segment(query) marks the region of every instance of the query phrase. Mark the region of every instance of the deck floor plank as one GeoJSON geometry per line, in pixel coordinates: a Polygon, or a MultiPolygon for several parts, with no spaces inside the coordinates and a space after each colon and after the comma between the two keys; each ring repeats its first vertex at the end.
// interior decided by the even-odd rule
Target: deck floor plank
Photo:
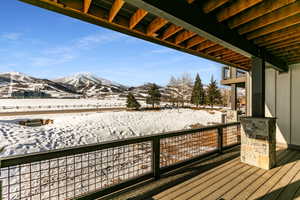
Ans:
{"type": "MultiPolygon", "coordinates": [[[[273,176],[271,176],[271,178],[264,182],[262,186],[249,197],[251,199],[258,199],[266,195],[280,180],[283,176],[285,176],[288,171],[292,168],[295,163],[291,162],[282,166],[275,168],[269,171],[275,170],[278,168],[279,168],[273,176]]],[[[264,177],[265,176],[261,177],[264,178],[264,177]]],[[[293,154],[296,155],[298,154],[293,154]]]]}
{"type": "MultiPolygon", "coordinates": [[[[249,180],[245,180],[246,183],[245,184],[244,188],[242,187],[233,189],[236,191],[229,192],[226,194],[224,196],[225,199],[234,199],[241,200],[248,199],[250,195],[252,195],[260,186],[264,184],[265,180],[266,181],[274,175],[280,168],[278,167],[271,170],[265,170],[261,169],[261,170],[263,173],[253,177],[253,181],[249,180]],[[235,194],[233,197],[232,193],[236,193],[235,194]],[[242,189],[240,192],[239,189],[242,189]]],[[[279,155],[278,158],[279,162],[278,163],[279,166],[287,162],[295,155],[295,153],[289,154],[286,150],[285,152],[279,155]]]]}
{"type": "MultiPolygon", "coordinates": [[[[297,173],[293,179],[292,180],[290,184],[285,187],[279,196],[277,200],[291,200],[295,198],[294,196],[296,193],[298,189],[299,191],[300,185],[300,167],[297,169],[299,169],[297,173]]],[[[298,163],[300,162],[299,160],[298,163]]]]}
{"type": "Polygon", "coordinates": [[[244,173],[251,169],[251,166],[245,165],[243,167],[238,170],[236,170],[234,171],[223,179],[219,180],[220,181],[213,183],[215,184],[205,184],[205,188],[204,190],[200,190],[192,196],[187,199],[192,200],[198,200],[207,198],[209,195],[217,190],[218,190],[223,186],[230,183],[233,180],[244,173]]]}
{"type": "Polygon", "coordinates": [[[171,195],[172,197],[173,192],[177,191],[191,183],[202,178],[204,178],[207,176],[212,177],[216,175],[214,174],[218,174],[220,173],[219,170],[222,171],[223,171],[232,166],[237,164],[238,163],[240,158],[236,158],[217,167],[203,173],[188,180],[171,188],[160,193],[155,196],[155,199],[159,199],[172,198],[171,195]]]}
{"type": "MultiPolygon", "coordinates": [[[[269,192],[264,198],[261,199],[266,200],[273,200],[278,198],[281,193],[287,185],[289,185],[292,180],[296,175],[298,172],[300,168],[300,163],[299,161],[295,161],[290,164],[293,164],[292,168],[284,175],[281,179],[269,192]]],[[[297,156],[297,160],[300,159],[300,157],[298,153],[297,156]]]]}
{"type": "Polygon", "coordinates": [[[239,175],[232,180],[228,183],[225,183],[223,186],[221,182],[221,187],[217,188],[217,186],[216,185],[215,191],[210,193],[210,194],[203,198],[203,199],[208,200],[215,200],[220,198],[221,197],[233,188],[239,188],[239,186],[242,181],[247,179],[254,174],[259,170],[258,168],[250,167],[249,168],[249,169],[243,173],[239,175]]]}
{"type": "Polygon", "coordinates": [[[194,178],[195,179],[189,179],[193,181],[187,181],[180,184],[174,187],[167,191],[167,195],[161,196],[159,197],[158,195],[154,197],[154,199],[167,200],[172,199],[181,194],[183,194],[189,191],[207,181],[212,180],[216,180],[214,179],[221,175],[219,174],[224,174],[228,169],[232,169],[232,168],[236,169],[240,166],[239,159],[235,159],[234,161],[228,164],[229,163],[225,163],[225,165],[217,170],[212,169],[208,175],[201,176],[201,175],[194,178]],[[175,187],[175,191],[174,189],[175,187]]]}
{"type": "Polygon", "coordinates": [[[225,178],[239,169],[245,167],[246,165],[242,163],[239,163],[231,167],[222,173],[219,174],[212,178],[210,178],[205,181],[201,180],[194,182],[188,187],[184,188],[185,191],[184,192],[180,191],[176,192],[177,194],[174,199],[178,199],[182,200],[189,199],[196,194],[203,190],[207,188],[208,185],[212,185],[215,183],[216,183],[225,178]]]}

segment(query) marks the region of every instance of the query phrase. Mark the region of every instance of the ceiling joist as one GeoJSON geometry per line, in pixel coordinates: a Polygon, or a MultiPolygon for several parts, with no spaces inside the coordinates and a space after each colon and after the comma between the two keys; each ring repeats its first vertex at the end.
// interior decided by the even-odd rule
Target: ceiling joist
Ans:
{"type": "Polygon", "coordinates": [[[202,37],[198,36],[196,36],[188,40],[186,46],[187,48],[191,48],[205,41],[206,41],[206,39],[202,37]]]}
{"type": "Polygon", "coordinates": [[[297,2],[292,4],[291,4],[275,11],[258,18],[242,26],[238,29],[239,34],[244,34],[258,29],[274,23],[300,13],[300,1],[297,2]]]}
{"type": "Polygon", "coordinates": [[[296,1],[297,0],[282,0],[278,1],[270,0],[266,0],[261,3],[252,7],[237,15],[230,19],[229,18],[228,25],[231,29],[239,26],[269,13],[287,5],[296,1]]]}
{"type": "Polygon", "coordinates": [[[124,4],[125,2],[122,0],[115,0],[110,10],[108,20],[110,22],[112,22],[117,14],[124,4]]]}
{"type": "Polygon", "coordinates": [[[169,22],[165,19],[160,17],[155,18],[148,26],[147,29],[147,35],[153,36],[153,34],[168,23],[169,22]]]}
{"type": "Polygon", "coordinates": [[[175,40],[174,39],[175,44],[179,44],[184,41],[196,35],[196,33],[193,33],[195,32],[184,30],[186,31],[180,32],[180,33],[176,35],[175,40]]]}
{"type": "Polygon", "coordinates": [[[148,14],[148,12],[142,9],[138,9],[131,17],[129,23],[129,28],[132,29],[148,14]]]}
{"type": "Polygon", "coordinates": [[[169,38],[170,37],[183,29],[182,27],[174,25],[175,24],[171,24],[163,33],[161,39],[162,39],[164,40],[169,38]]]}

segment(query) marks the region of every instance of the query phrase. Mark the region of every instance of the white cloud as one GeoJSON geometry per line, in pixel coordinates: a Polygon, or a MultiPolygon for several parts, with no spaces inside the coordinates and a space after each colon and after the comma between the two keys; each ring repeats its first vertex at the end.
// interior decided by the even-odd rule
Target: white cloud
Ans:
{"type": "Polygon", "coordinates": [[[70,43],[59,46],[54,47],[45,49],[41,51],[41,55],[33,57],[30,59],[33,66],[49,66],[54,65],[61,64],[74,60],[75,58],[79,56],[82,51],[89,50],[95,48],[101,44],[105,44],[117,41],[121,39],[123,35],[116,33],[112,34],[96,34],[88,35],[78,39],[74,40],[70,43]]]}
{"type": "Polygon", "coordinates": [[[20,33],[4,33],[6,34],[2,34],[1,37],[2,38],[9,40],[16,40],[20,39],[20,38],[22,34],[20,33]]]}
{"type": "Polygon", "coordinates": [[[157,54],[161,54],[172,53],[176,51],[169,48],[160,48],[162,49],[157,49],[150,51],[150,53],[157,54]]]}

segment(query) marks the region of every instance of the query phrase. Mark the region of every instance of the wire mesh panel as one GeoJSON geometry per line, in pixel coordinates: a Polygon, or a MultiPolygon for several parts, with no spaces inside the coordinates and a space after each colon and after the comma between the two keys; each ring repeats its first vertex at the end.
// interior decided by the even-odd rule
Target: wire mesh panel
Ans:
{"type": "Polygon", "coordinates": [[[210,129],[212,130],[207,130],[194,133],[190,133],[188,134],[161,139],[160,144],[160,166],[163,167],[169,166],[201,155],[217,149],[218,143],[218,134],[217,129],[210,129]]]}
{"type": "Polygon", "coordinates": [[[238,123],[237,125],[233,125],[229,126],[223,128],[223,145],[224,147],[240,143],[240,126],[238,123]]]}
{"type": "Polygon", "coordinates": [[[67,199],[89,192],[105,188],[122,182],[129,179],[151,172],[152,145],[151,141],[116,147],[80,154],[53,159],[14,166],[0,169],[0,179],[2,182],[2,196],[3,200],[15,200],[24,199],[28,200],[67,199]]]}

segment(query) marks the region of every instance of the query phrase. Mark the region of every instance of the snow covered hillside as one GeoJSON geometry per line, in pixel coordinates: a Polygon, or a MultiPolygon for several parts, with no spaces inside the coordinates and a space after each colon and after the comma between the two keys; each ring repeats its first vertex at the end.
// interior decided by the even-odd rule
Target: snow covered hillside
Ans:
{"type": "Polygon", "coordinates": [[[74,97],[79,96],[79,92],[78,94],[72,87],[66,87],[65,85],[54,82],[46,79],[42,79],[36,78],[17,72],[8,72],[6,73],[0,73],[0,96],[1,98],[10,97],[10,94],[17,92],[27,91],[36,92],[36,91],[41,92],[47,93],[53,97],[74,97]]]}
{"type": "Polygon", "coordinates": [[[210,122],[221,122],[221,112],[216,111],[212,114],[206,111],[185,109],[174,109],[172,110],[165,110],[157,112],[114,112],[92,113],[68,114],[38,115],[33,116],[11,117],[1,117],[0,124],[0,149],[4,150],[0,153],[0,157],[19,154],[23,154],[33,152],[37,152],[74,146],[79,145],[95,143],[116,139],[120,139],[135,136],[140,136],[190,128],[190,125],[198,123],[206,125],[210,122]],[[16,124],[20,119],[34,119],[36,118],[53,119],[55,124],[38,127],[26,127],[16,124]]]}
{"type": "Polygon", "coordinates": [[[62,78],[54,80],[55,82],[63,84],[68,85],[75,88],[77,92],[81,93],[88,97],[95,97],[111,95],[117,95],[125,91],[126,91],[127,87],[115,82],[102,78],[100,78],[90,73],[79,73],[72,76],[62,78]]]}

